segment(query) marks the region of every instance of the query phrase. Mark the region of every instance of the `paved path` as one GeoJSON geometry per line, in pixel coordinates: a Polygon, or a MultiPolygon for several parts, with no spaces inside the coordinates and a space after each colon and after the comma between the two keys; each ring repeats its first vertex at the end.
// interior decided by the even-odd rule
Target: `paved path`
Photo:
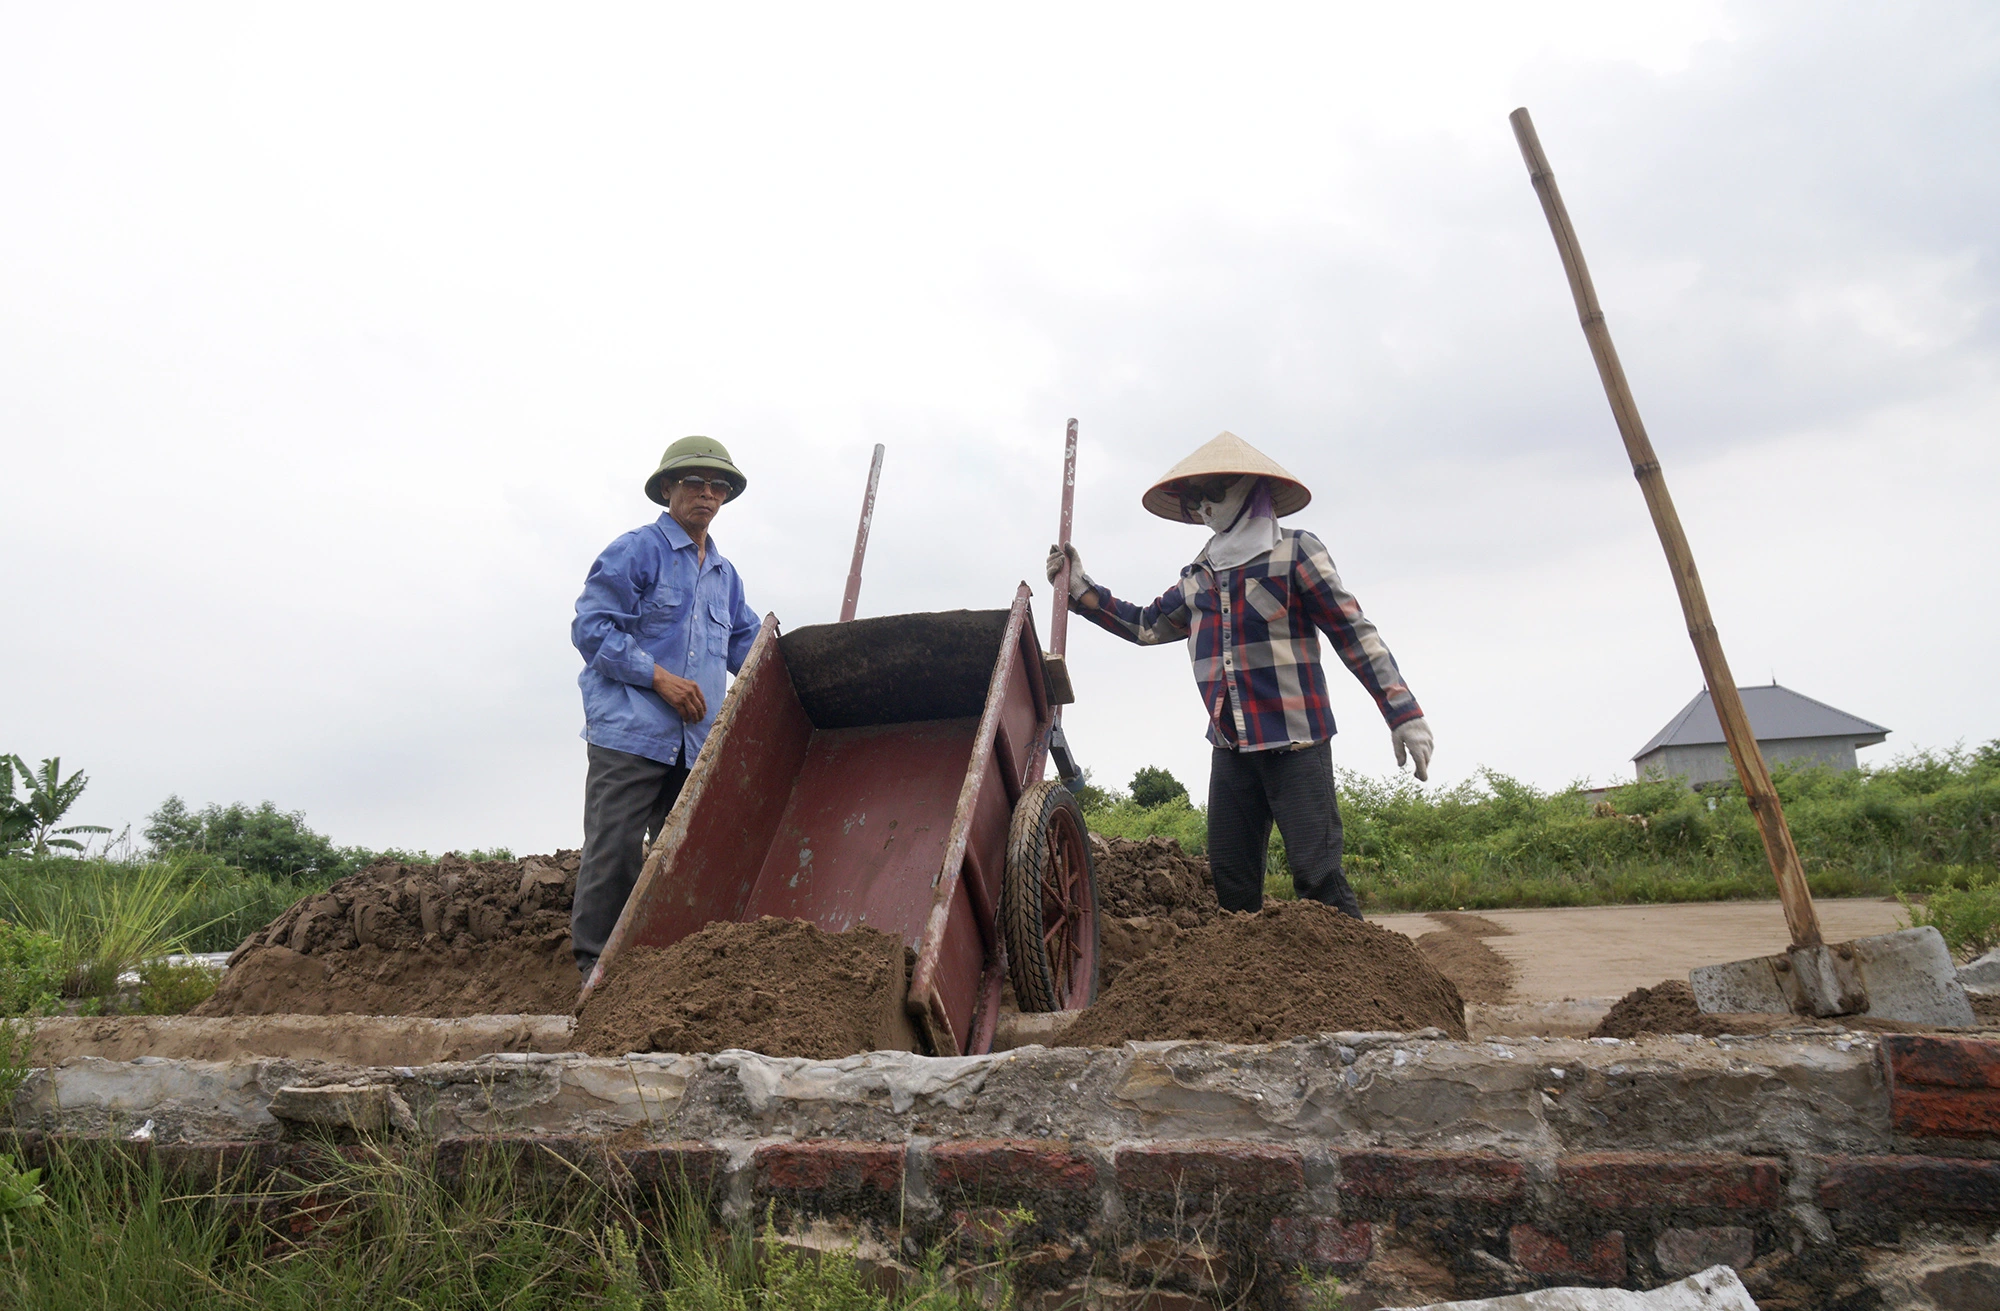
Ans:
{"type": "MultiPolygon", "coordinates": [[[[1669,977],[1684,977],[1690,968],[1783,951],[1789,941],[1780,902],[1770,901],[1486,911],[1477,913],[1511,931],[1508,936],[1486,938],[1487,944],[1514,963],[1519,974],[1510,1001],[1523,1002],[1619,997],[1638,986],[1652,986],[1669,977]]],[[[1827,941],[1834,942],[1902,928],[1904,912],[1892,899],[1820,899],[1815,902],[1827,941]]],[[[1424,915],[1370,916],[1372,921],[1414,937],[1440,927],[1424,915]]]]}

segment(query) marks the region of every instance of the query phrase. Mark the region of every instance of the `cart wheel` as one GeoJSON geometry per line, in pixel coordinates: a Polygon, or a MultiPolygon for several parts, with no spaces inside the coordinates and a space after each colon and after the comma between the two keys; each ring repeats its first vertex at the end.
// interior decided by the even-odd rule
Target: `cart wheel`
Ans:
{"type": "Polygon", "coordinates": [[[1056,780],[1035,783],[1023,793],[1012,813],[1000,910],[1010,974],[1018,1006],[1025,1013],[1085,1008],[1096,999],[1098,968],[1098,924],[1095,882],[1083,812],[1071,793],[1056,780]]]}

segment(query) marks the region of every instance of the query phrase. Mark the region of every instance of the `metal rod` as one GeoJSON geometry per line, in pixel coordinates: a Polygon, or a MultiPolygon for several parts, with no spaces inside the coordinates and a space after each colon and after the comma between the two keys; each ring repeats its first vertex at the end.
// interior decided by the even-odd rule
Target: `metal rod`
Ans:
{"type": "Polygon", "coordinates": [[[862,579],[862,568],[870,531],[885,448],[879,442],[874,448],[850,569],[845,588],[839,620],[844,623],[855,618],[862,579]]]}
{"type": "Polygon", "coordinates": [[[1068,586],[1070,567],[1067,556],[1072,531],[1078,423],[1072,418],[1067,421],[1064,467],[1058,545],[1063,551],[1063,561],[1054,583],[1050,636],[1050,651],[1057,656],[1063,656],[1066,648],[1068,586]]]}
{"type": "Polygon", "coordinates": [[[1821,929],[1806,880],[1775,789],[1726,660],[1690,548],[1612,341],[1574,230],[1527,110],[1519,107],[1509,118],[1558,248],[1579,316],[1617,425],[1666,554],[1698,660],[1775,877],[1794,946],[1821,946],[1821,929]]]}

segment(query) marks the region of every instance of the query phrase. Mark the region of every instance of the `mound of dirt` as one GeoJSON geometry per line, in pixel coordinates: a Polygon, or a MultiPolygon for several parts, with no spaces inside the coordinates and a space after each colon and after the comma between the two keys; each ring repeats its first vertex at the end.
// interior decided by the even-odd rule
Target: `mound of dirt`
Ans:
{"type": "Polygon", "coordinates": [[[1427,917],[1443,927],[1415,938],[1416,947],[1456,988],[1466,1002],[1494,1004],[1507,1001],[1513,988],[1515,967],[1482,939],[1499,936],[1511,936],[1511,930],[1481,916],[1460,912],[1433,912],[1427,917]]]}
{"type": "Polygon", "coordinates": [[[208,1016],[292,1013],[316,1015],[357,1014],[453,1017],[482,1014],[561,1014],[573,1008],[580,983],[571,953],[568,924],[579,859],[574,851],[513,861],[468,862],[449,854],[433,866],[383,861],[337,882],[325,892],[299,901],[236,949],[216,993],[192,1013],[208,1016]]]}
{"type": "Polygon", "coordinates": [[[1168,920],[1183,930],[1214,922],[1223,914],[1215,895],[1206,858],[1187,854],[1176,840],[1156,836],[1137,840],[1090,835],[1100,915],[1118,919],[1140,917],[1168,920]]]}
{"type": "Polygon", "coordinates": [[[907,965],[901,940],[867,926],[832,934],[804,921],[765,917],[753,922],[714,922],[667,948],[639,947],[622,953],[580,1011],[574,1039],[577,1048],[602,1057],[648,1051],[716,1053],[733,1047],[776,1056],[834,1059],[872,1050],[911,1050],[915,1044],[903,1009],[907,965]]]}
{"type": "Polygon", "coordinates": [[[1222,915],[1215,923],[1180,934],[1176,940],[1125,969],[1063,1036],[1064,1045],[1101,1046],[1131,1041],[1194,1039],[1252,1043],[1341,1030],[1414,1030],[1434,1026],[1457,1038],[1466,1038],[1462,1000],[1453,985],[1403,935],[1353,919],[1317,902],[1272,902],[1256,914],[1222,915]]]}
{"type": "MultiPolygon", "coordinates": [[[[1645,1035],[1692,1034],[1707,1037],[1724,1035],[1764,1035],[1780,1030],[1815,1029],[1875,1032],[1962,1032],[1966,1030],[1942,1030],[1906,1022],[1873,1018],[1865,1015],[1819,1019],[1795,1015],[1751,1013],[1701,1013],[1686,979],[1668,979],[1652,988],[1639,987],[1618,1000],[1590,1036],[1629,1039],[1645,1035]]],[[[1979,1029],[1991,1029],[2000,1018],[2000,1006],[1980,1006],[1981,999],[1973,998],[1979,1029]]]]}

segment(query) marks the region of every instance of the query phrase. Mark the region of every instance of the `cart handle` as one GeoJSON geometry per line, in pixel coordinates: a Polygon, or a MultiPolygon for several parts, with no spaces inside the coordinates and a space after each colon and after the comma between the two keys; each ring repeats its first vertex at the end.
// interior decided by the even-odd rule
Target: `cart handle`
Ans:
{"type": "Polygon", "coordinates": [[[1071,539],[1078,432],[1078,421],[1071,417],[1067,422],[1064,467],[1058,545],[1063,554],[1062,563],[1055,579],[1050,632],[1050,652],[1059,658],[1065,654],[1068,614],[1069,575],[1070,567],[1067,551],[1071,539]]]}
{"type": "Polygon", "coordinates": [[[853,553],[851,566],[845,587],[839,621],[846,622],[853,620],[856,613],[862,578],[862,567],[871,526],[885,447],[878,443],[874,447],[853,553]]]}

